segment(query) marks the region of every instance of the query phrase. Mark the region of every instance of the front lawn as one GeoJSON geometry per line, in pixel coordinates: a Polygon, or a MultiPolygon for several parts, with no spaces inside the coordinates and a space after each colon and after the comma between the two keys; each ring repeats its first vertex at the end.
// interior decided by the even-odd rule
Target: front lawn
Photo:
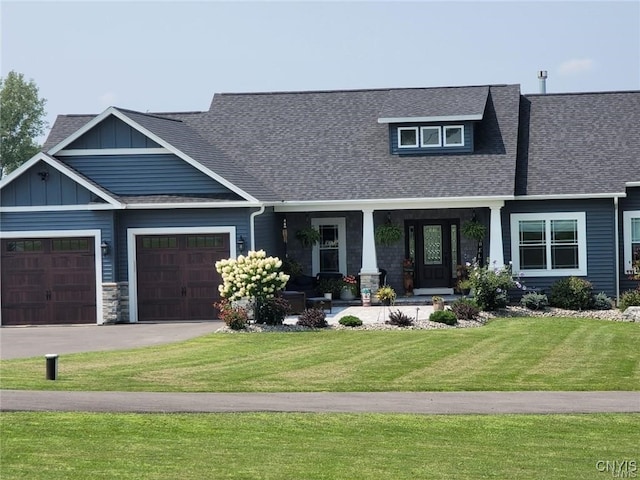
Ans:
{"type": "Polygon", "coordinates": [[[589,319],[541,318],[510,319],[495,319],[483,328],[403,331],[320,331],[293,333],[233,334],[212,334],[181,343],[131,350],[60,356],[58,381],[46,381],[44,358],[0,361],[0,376],[2,389],[222,392],[366,391],[575,390],[640,390],[640,324],[589,319]]]}
{"type": "Polygon", "coordinates": [[[306,479],[395,479],[525,479],[612,478],[612,472],[603,470],[607,462],[637,461],[640,414],[555,415],[439,416],[363,414],[280,414],[268,413],[195,415],[153,414],[21,413],[3,413],[2,423],[0,476],[4,479],[54,480],[93,479],[306,479]]]}

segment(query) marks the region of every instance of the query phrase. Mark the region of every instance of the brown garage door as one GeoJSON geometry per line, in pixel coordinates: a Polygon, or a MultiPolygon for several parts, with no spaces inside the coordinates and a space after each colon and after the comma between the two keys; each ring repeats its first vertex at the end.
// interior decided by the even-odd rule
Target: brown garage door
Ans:
{"type": "Polygon", "coordinates": [[[229,234],[200,234],[198,235],[157,235],[136,237],[137,261],[138,320],[143,321],[180,320],[211,320],[217,314],[211,304],[219,299],[218,286],[221,282],[221,276],[216,272],[214,264],[218,260],[229,257],[229,234]]]}
{"type": "Polygon", "coordinates": [[[96,286],[94,238],[64,238],[38,239],[5,239],[1,241],[2,255],[2,325],[96,323],[96,286]]]}

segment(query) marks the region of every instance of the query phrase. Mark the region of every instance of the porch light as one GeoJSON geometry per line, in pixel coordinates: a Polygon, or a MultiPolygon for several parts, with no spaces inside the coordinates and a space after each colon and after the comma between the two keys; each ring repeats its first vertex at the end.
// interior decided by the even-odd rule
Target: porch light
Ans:
{"type": "Polygon", "coordinates": [[[241,254],[244,252],[245,248],[245,240],[242,235],[241,235],[237,241],[237,246],[238,250],[241,254]]]}
{"type": "Polygon", "coordinates": [[[103,240],[100,246],[101,248],[102,256],[104,257],[108,256],[110,252],[110,246],[108,242],[104,241],[103,240]]]}

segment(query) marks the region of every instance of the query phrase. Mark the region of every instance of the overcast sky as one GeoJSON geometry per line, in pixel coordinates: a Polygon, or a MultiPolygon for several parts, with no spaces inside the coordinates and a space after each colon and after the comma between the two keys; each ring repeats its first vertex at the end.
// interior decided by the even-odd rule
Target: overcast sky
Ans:
{"type": "Polygon", "coordinates": [[[51,124],[58,113],[98,113],[112,105],[146,112],[206,110],[216,92],[251,92],[447,86],[490,84],[520,84],[524,94],[538,92],[537,70],[548,70],[548,93],[640,89],[640,1],[523,2],[509,1],[440,2],[424,1],[231,2],[213,1],[188,2],[176,1],[42,2],[2,0],[0,4],[1,26],[1,76],[13,70],[35,81],[46,101],[47,119],[51,124]]]}

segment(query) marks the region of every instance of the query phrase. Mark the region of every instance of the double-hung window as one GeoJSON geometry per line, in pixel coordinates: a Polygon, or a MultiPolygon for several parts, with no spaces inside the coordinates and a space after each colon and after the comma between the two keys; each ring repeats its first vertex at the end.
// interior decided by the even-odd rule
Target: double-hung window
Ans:
{"type": "Polygon", "coordinates": [[[511,219],[511,229],[512,261],[514,271],[524,273],[529,276],[554,276],[587,275],[586,254],[586,217],[584,212],[566,212],[568,213],[526,214],[512,214],[511,219]]]}
{"type": "Polygon", "coordinates": [[[638,270],[640,267],[640,211],[628,211],[623,213],[623,225],[624,247],[624,269],[626,274],[636,274],[640,273],[638,270]]]}

